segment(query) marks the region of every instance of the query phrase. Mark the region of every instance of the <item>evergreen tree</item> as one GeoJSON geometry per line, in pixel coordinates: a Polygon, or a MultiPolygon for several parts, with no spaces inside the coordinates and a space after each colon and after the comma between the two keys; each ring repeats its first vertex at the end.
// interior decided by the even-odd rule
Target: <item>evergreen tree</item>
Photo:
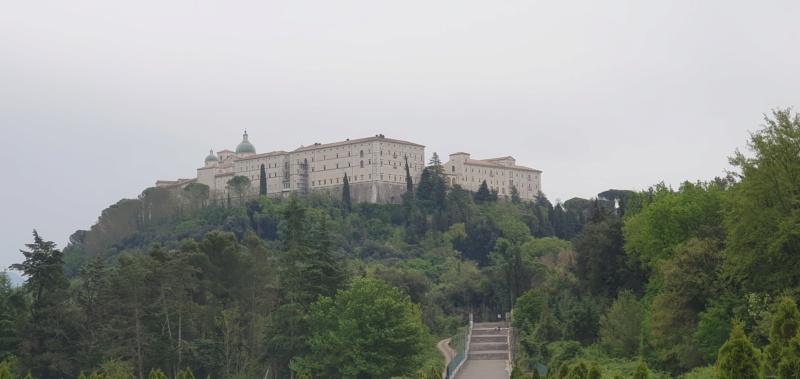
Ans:
{"type": "Polygon", "coordinates": [[[26,259],[22,263],[10,265],[12,269],[23,272],[27,277],[25,288],[32,295],[33,303],[31,308],[30,321],[21,333],[25,338],[23,342],[23,354],[21,358],[22,369],[29,369],[36,373],[37,377],[49,378],[50,377],[75,376],[74,362],[71,358],[73,347],[76,342],[70,339],[74,334],[74,320],[69,317],[68,305],[69,297],[69,282],[64,272],[63,253],[56,249],[55,243],[43,240],[34,229],[34,243],[26,245],[31,251],[20,250],[26,259]]]}
{"type": "Polygon", "coordinates": [[[650,378],[650,374],[649,369],[646,363],[642,357],[640,357],[638,363],[634,372],[633,379],[648,379],[650,378]]]}
{"type": "Polygon", "coordinates": [[[720,348],[716,365],[717,379],[759,379],[763,377],[762,374],[761,354],[748,339],[744,332],[743,325],[741,322],[735,322],[728,341],[720,348]]]}
{"type": "Polygon", "coordinates": [[[405,161],[406,181],[406,192],[411,194],[413,198],[413,180],[410,173],[410,170],[408,162],[408,158],[406,156],[405,161]]]}
{"type": "Polygon", "coordinates": [[[781,352],[781,359],[777,371],[777,377],[780,379],[790,379],[800,378],[800,333],[790,340],[785,348],[781,352]]]}
{"type": "Polygon", "coordinates": [[[488,187],[487,182],[484,180],[479,187],[478,191],[475,194],[474,198],[475,202],[480,204],[485,203],[491,201],[491,194],[488,187]]]}
{"type": "Polygon", "coordinates": [[[10,369],[9,364],[7,360],[3,360],[0,364],[0,379],[13,379],[13,376],[10,369]]]}
{"type": "Polygon", "coordinates": [[[782,351],[788,347],[789,341],[797,336],[800,331],[800,312],[795,301],[788,296],[784,296],[773,319],[769,336],[770,344],[765,348],[765,352],[767,363],[767,368],[774,373],[782,359],[782,351]]]}
{"type": "Polygon", "coordinates": [[[260,187],[259,194],[262,195],[267,195],[267,177],[266,172],[265,165],[262,163],[260,167],[260,187]]]}
{"type": "Polygon", "coordinates": [[[602,377],[602,371],[598,363],[599,362],[593,361],[589,369],[589,371],[586,377],[588,379],[601,379],[602,377]]]}
{"type": "Polygon", "coordinates": [[[351,199],[349,183],[346,172],[343,178],[342,201],[342,208],[345,213],[350,213],[352,208],[352,204],[351,199]]]}
{"type": "Polygon", "coordinates": [[[581,361],[571,368],[567,377],[569,379],[586,379],[589,372],[587,365],[582,361],[581,361]]]}
{"type": "Polygon", "coordinates": [[[510,188],[511,202],[515,204],[517,204],[521,203],[521,198],[518,190],[516,186],[512,185],[510,188]]]}
{"type": "Polygon", "coordinates": [[[566,362],[563,362],[559,368],[557,376],[558,379],[566,379],[570,371],[570,369],[566,362]]]}

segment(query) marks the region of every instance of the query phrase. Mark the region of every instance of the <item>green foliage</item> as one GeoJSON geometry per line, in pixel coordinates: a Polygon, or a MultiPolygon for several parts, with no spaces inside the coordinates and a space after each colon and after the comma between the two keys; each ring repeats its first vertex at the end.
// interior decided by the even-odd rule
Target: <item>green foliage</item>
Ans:
{"type": "Polygon", "coordinates": [[[784,296],[781,301],[772,323],[769,336],[770,343],[765,349],[765,354],[768,368],[772,371],[776,371],[784,355],[784,350],[789,348],[790,341],[796,337],[800,331],[800,312],[795,301],[788,296],[784,296]]]}
{"type": "Polygon", "coordinates": [[[698,231],[722,225],[722,192],[717,186],[703,183],[696,184],[684,182],[676,192],[662,184],[652,188],[647,192],[636,195],[639,199],[649,198],[640,211],[634,214],[629,211],[623,229],[625,240],[625,250],[631,258],[645,268],[655,271],[662,261],[670,258],[675,247],[693,237],[698,231]]]}
{"type": "Polygon", "coordinates": [[[765,116],[761,130],[751,133],[747,146],[748,156],[738,150],[729,160],[730,164],[738,168],[741,181],[728,190],[724,211],[727,234],[727,263],[730,275],[740,281],[746,290],[756,292],[763,291],[774,294],[779,293],[785,288],[796,288],[800,282],[800,224],[795,209],[800,197],[800,161],[798,157],[800,146],[800,116],[789,109],[777,109],[772,112],[772,117],[765,116]]]}
{"type": "Polygon", "coordinates": [[[245,176],[238,175],[227,181],[227,189],[235,193],[240,200],[240,202],[250,189],[251,185],[250,179],[245,176]]]}
{"type": "Polygon", "coordinates": [[[292,366],[296,371],[318,373],[323,376],[344,377],[358,377],[364,375],[372,377],[387,377],[409,374],[417,365],[425,345],[431,340],[420,320],[419,309],[413,305],[409,297],[385,282],[374,279],[356,279],[349,290],[338,292],[335,298],[325,297],[313,304],[306,319],[311,329],[311,337],[308,341],[311,351],[310,355],[293,359],[292,366]]]}
{"type": "Polygon", "coordinates": [[[639,351],[640,343],[642,339],[642,327],[644,319],[644,309],[633,293],[626,291],[622,291],[614,302],[609,310],[607,315],[601,317],[600,322],[601,329],[599,334],[601,343],[612,356],[630,358],[635,356],[639,351]]]}
{"type": "Polygon", "coordinates": [[[567,375],[567,379],[585,379],[590,371],[584,361],[580,361],[572,367],[567,375]]]}
{"type": "Polygon", "coordinates": [[[347,174],[345,174],[343,178],[342,201],[342,210],[346,213],[350,213],[352,209],[352,202],[350,193],[350,189],[349,182],[347,174]]]}
{"type": "Polygon", "coordinates": [[[516,328],[520,328],[533,329],[540,318],[543,310],[546,304],[546,296],[539,291],[534,289],[533,289],[526,292],[516,300],[514,309],[512,325],[516,328]]]}
{"type": "Polygon", "coordinates": [[[260,165],[259,186],[259,195],[263,196],[267,195],[267,177],[265,165],[263,163],[260,165]]]}
{"type": "Polygon", "coordinates": [[[787,345],[781,350],[780,357],[780,361],[777,367],[777,374],[778,378],[783,379],[796,378],[800,377],[800,333],[788,341],[787,345]]]}
{"type": "Polygon", "coordinates": [[[4,361],[0,361],[0,379],[13,379],[13,375],[12,375],[9,363],[7,360],[2,360],[4,361]]]}
{"type": "Polygon", "coordinates": [[[762,378],[762,369],[761,354],[759,350],[755,348],[744,333],[744,325],[740,322],[735,322],[728,341],[720,348],[719,357],[716,366],[717,378],[721,379],[748,378],[762,378]]]}
{"type": "Polygon", "coordinates": [[[601,379],[603,374],[599,364],[595,360],[590,366],[589,371],[586,377],[586,379],[601,379]]]}
{"type": "Polygon", "coordinates": [[[644,359],[640,357],[633,376],[633,379],[649,379],[650,377],[650,372],[647,364],[644,360],[644,359]]]}

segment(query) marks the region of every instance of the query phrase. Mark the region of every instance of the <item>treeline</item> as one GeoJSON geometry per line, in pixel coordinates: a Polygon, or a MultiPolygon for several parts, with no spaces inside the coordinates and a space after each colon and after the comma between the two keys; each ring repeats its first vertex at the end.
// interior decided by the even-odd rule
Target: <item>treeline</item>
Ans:
{"type": "Polygon", "coordinates": [[[0,341],[0,359],[15,356],[15,374],[30,372],[37,378],[78,377],[81,371],[144,378],[153,368],[173,377],[189,366],[197,377],[230,378],[285,378],[308,374],[316,378],[365,377],[378,378],[401,377],[418,378],[444,368],[433,339],[449,337],[465,325],[469,312],[484,317],[509,311],[516,297],[533,287],[537,257],[555,257],[569,249],[569,243],[554,237],[578,234],[591,211],[584,202],[572,209],[565,204],[552,205],[543,194],[535,205],[514,199],[483,198],[459,188],[447,188],[440,162],[434,158],[417,187],[410,186],[402,205],[349,204],[348,199],[317,196],[279,200],[264,196],[214,204],[197,195],[155,188],[146,190],[139,199],[124,200],[105,210],[91,230],[76,232],[63,252],[37,234],[24,252],[26,260],[13,267],[27,275],[26,286],[14,290],[5,282],[0,293],[0,328],[5,328],[0,341]]]}
{"type": "Polygon", "coordinates": [[[682,376],[686,378],[754,378],[763,377],[796,378],[800,369],[797,361],[800,351],[799,320],[795,301],[800,293],[800,220],[797,211],[800,200],[800,117],[790,110],[776,110],[750,138],[746,153],[736,151],[730,162],[737,170],[710,182],[686,183],[675,189],[661,184],[630,195],[622,219],[596,212],[580,234],[573,239],[573,254],[562,277],[551,277],[517,300],[514,321],[521,329],[521,366],[532,367],[533,362],[544,362],[551,368],[596,361],[606,377],[634,375],[637,356],[645,360],[654,371],[651,376],[682,376]],[[578,299],[580,312],[565,311],[564,291],[578,299]],[[570,323],[580,322],[579,333],[570,333],[570,323]]]}

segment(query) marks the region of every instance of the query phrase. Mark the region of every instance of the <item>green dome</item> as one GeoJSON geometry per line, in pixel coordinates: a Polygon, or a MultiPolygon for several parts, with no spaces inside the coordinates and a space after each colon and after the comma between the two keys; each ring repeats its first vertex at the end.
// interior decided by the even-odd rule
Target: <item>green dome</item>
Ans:
{"type": "Polygon", "coordinates": [[[210,149],[209,154],[205,159],[206,164],[207,163],[214,162],[218,162],[219,160],[217,156],[213,153],[213,150],[211,150],[210,149]]]}
{"type": "Polygon", "coordinates": [[[243,141],[237,146],[236,151],[237,154],[244,153],[250,153],[255,154],[256,152],[255,148],[248,140],[248,135],[246,131],[246,129],[243,135],[243,141]]]}

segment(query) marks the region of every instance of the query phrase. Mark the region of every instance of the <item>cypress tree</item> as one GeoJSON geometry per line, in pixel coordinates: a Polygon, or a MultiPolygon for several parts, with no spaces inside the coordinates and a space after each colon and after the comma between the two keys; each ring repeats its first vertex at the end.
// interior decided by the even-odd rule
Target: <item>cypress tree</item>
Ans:
{"type": "Polygon", "coordinates": [[[777,376],[781,379],[796,378],[800,378],[800,335],[797,335],[789,341],[788,346],[781,351],[781,359],[778,365],[777,376]]]}
{"type": "Polygon", "coordinates": [[[342,199],[342,208],[345,213],[351,213],[352,205],[349,184],[348,177],[345,173],[343,180],[342,199]]]}
{"type": "Polygon", "coordinates": [[[748,339],[744,332],[743,325],[741,322],[735,322],[733,329],[728,340],[720,349],[716,366],[717,379],[759,379],[763,378],[761,371],[761,354],[748,339]]]}
{"type": "Polygon", "coordinates": [[[8,362],[4,360],[4,361],[0,362],[0,379],[13,379],[13,375],[11,373],[8,362]]]}
{"type": "Polygon", "coordinates": [[[406,192],[411,194],[413,198],[413,181],[411,176],[407,157],[406,157],[405,161],[406,181],[406,192]]]}
{"type": "Polygon", "coordinates": [[[262,195],[267,195],[267,179],[266,174],[265,165],[262,163],[260,167],[260,189],[259,194],[262,195]]]}
{"type": "Polygon", "coordinates": [[[767,368],[772,372],[776,371],[782,358],[782,351],[787,348],[791,339],[795,338],[800,330],[800,314],[796,302],[789,297],[784,296],[779,306],[772,323],[769,337],[770,343],[765,349],[767,368]]]}
{"type": "Polygon", "coordinates": [[[649,379],[650,375],[648,367],[646,363],[642,357],[640,357],[636,368],[633,377],[633,379],[649,379]]]}
{"type": "Polygon", "coordinates": [[[490,201],[492,197],[491,193],[488,188],[487,182],[484,180],[481,184],[479,188],[474,197],[475,202],[480,203],[484,203],[490,201]]]}

